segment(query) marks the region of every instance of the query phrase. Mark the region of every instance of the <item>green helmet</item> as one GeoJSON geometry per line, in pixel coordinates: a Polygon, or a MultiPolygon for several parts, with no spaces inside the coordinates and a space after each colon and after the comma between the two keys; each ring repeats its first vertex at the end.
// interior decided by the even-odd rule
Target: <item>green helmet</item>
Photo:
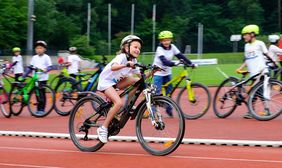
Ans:
{"type": "Polygon", "coordinates": [[[18,47],[14,47],[12,50],[13,53],[17,52],[21,52],[21,49],[18,47]]]}
{"type": "Polygon", "coordinates": [[[253,34],[257,35],[259,34],[259,27],[256,25],[248,25],[246,26],[242,29],[241,35],[242,34],[251,33],[255,33],[253,34]]]}
{"type": "Polygon", "coordinates": [[[159,40],[164,39],[172,39],[173,37],[173,33],[170,31],[162,31],[161,33],[160,31],[158,38],[159,40]]]}

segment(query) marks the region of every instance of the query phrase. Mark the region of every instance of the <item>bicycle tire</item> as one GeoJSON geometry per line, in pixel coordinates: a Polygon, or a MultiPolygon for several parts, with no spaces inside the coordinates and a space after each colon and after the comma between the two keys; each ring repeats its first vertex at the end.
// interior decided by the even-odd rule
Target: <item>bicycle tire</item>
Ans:
{"type": "Polygon", "coordinates": [[[183,112],[185,118],[188,119],[197,119],[205,115],[209,108],[211,104],[211,95],[208,88],[204,85],[199,83],[192,83],[191,86],[192,90],[193,88],[194,96],[194,101],[190,101],[188,97],[187,96],[189,95],[188,91],[186,87],[182,88],[177,97],[177,104],[179,105],[183,112]],[[188,108],[187,106],[188,104],[188,108]],[[200,110],[199,108],[200,106],[200,110]]]}
{"type": "Polygon", "coordinates": [[[270,99],[269,100],[265,99],[263,94],[264,90],[263,81],[261,81],[254,86],[250,92],[248,102],[248,108],[251,114],[256,120],[263,121],[268,121],[273,119],[279,116],[282,112],[282,82],[278,80],[274,79],[270,79],[269,82],[270,85],[269,90],[270,99]]]}
{"type": "Polygon", "coordinates": [[[213,100],[213,108],[215,115],[219,118],[225,118],[231,115],[235,110],[237,106],[236,101],[237,96],[236,95],[233,91],[231,93],[229,90],[236,82],[237,84],[239,80],[238,79],[233,77],[229,77],[222,82],[217,89],[213,100]],[[232,104],[226,107],[230,107],[231,108],[226,111],[227,112],[221,111],[227,100],[232,104]],[[220,94],[222,90],[224,94],[222,95],[220,95],[220,94]],[[220,109],[216,106],[221,105],[220,109]]]}
{"type": "Polygon", "coordinates": [[[185,131],[185,123],[183,114],[181,110],[177,104],[169,97],[159,96],[154,96],[152,99],[152,103],[155,110],[155,114],[162,118],[162,122],[157,122],[162,123],[164,127],[160,129],[154,126],[152,128],[150,117],[143,117],[146,113],[147,109],[146,103],[147,102],[143,101],[141,106],[137,113],[136,122],[136,132],[138,140],[142,147],[149,153],[153,155],[162,156],[167,155],[171,153],[176,150],[182,141],[185,131]],[[170,106],[175,109],[173,118],[166,116],[166,110],[161,108],[165,106],[170,106]],[[157,134],[159,136],[167,136],[165,137],[156,137],[158,138],[152,137],[157,134]],[[159,143],[149,143],[152,141],[155,141],[159,143]],[[174,135],[166,135],[170,132],[170,133],[174,135]],[[152,138],[152,140],[150,138],[151,136],[152,138]],[[152,131],[152,133],[149,132],[152,131]]]}
{"type": "MultiPolygon", "coordinates": [[[[89,152],[93,152],[98,150],[104,146],[104,145],[105,144],[98,140],[97,133],[95,128],[99,128],[99,124],[102,124],[103,120],[100,120],[100,118],[105,119],[107,111],[103,110],[102,112],[98,111],[94,108],[93,104],[97,105],[96,108],[100,107],[100,105],[104,103],[101,99],[99,99],[92,95],[93,96],[85,97],[83,98],[78,101],[74,107],[70,115],[69,122],[69,129],[70,137],[72,141],[77,148],[82,151],[89,152]],[[94,114],[94,115],[98,114],[96,121],[99,122],[96,127],[95,126],[91,127],[91,126],[87,127],[87,125],[91,124],[90,120],[87,120],[88,117],[94,114]],[[89,131],[91,133],[90,137],[86,136],[86,128],[88,132],[89,135],[89,131]],[[85,135],[81,134],[84,130],[85,135]],[[83,109],[88,107],[88,110],[83,109]]],[[[92,120],[93,122],[93,126],[94,124],[94,120],[92,120]]]]}
{"type": "Polygon", "coordinates": [[[65,78],[56,86],[55,90],[56,98],[55,109],[56,113],[62,116],[66,116],[69,115],[74,106],[77,101],[74,99],[68,97],[76,97],[78,98],[77,92],[82,91],[81,87],[78,85],[76,80],[71,78],[65,78]]]}
{"type": "Polygon", "coordinates": [[[36,86],[32,89],[29,95],[28,105],[28,109],[32,116],[39,117],[44,117],[48,115],[54,109],[55,99],[55,94],[53,90],[50,86],[46,85],[42,85],[42,86],[36,86]],[[39,90],[39,87],[41,88],[40,89],[45,89],[46,102],[45,103],[47,107],[46,106],[43,112],[45,113],[37,113],[38,109],[37,109],[40,102],[39,101],[40,98],[38,97],[39,90]],[[47,95],[50,94],[49,96],[47,95]]]}
{"type": "Polygon", "coordinates": [[[9,96],[9,100],[10,110],[12,114],[16,116],[20,115],[23,109],[24,105],[23,101],[24,99],[22,94],[23,94],[21,90],[22,90],[22,87],[19,87],[19,84],[12,84],[12,86],[9,96]]]}
{"type": "Polygon", "coordinates": [[[2,113],[6,118],[10,118],[12,114],[10,109],[9,100],[9,96],[5,88],[1,87],[0,88],[0,108],[2,113]]]}

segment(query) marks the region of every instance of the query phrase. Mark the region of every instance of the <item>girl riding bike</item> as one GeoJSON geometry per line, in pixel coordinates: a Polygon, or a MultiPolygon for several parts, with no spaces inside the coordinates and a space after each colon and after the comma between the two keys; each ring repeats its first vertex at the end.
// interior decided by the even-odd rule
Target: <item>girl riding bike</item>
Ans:
{"type": "MultiPolygon", "coordinates": [[[[101,73],[100,76],[97,90],[102,91],[106,96],[108,98],[112,101],[114,105],[109,111],[107,116],[102,126],[97,129],[97,132],[99,140],[104,143],[107,143],[108,139],[108,128],[110,123],[114,117],[117,112],[123,107],[123,102],[114,88],[123,89],[133,84],[139,80],[139,77],[133,77],[133,73],[139,75],[140,73],[139,69],[134,67],[134,64],[137,63],[137,58],[140,54],[141,46],[143,42],[140,38],[134,35],[128,35],[122,39],[120,46],[120,51],[116,57],[107,65],[101,73]]],[[[134,93],[135,93],[136,89],[133,89],[129,94],[129,100],[134,93]]],[[[150,76],[146,73],[146,77],[150,76]]]]}

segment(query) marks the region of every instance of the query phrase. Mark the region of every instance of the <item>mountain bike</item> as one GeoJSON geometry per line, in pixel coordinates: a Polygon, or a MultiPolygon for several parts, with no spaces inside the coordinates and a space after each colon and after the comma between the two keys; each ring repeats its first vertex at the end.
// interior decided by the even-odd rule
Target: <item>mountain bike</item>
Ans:
{"type": "Polygon", "coordinates": [[[192,66],[187,64],[182,60],[180,60],[180,64],[183,64],[183,69],[178,75],[168,82],[166,84],[162,85],[162,90],[161,88],[162,95],[171,97],[183,80],[185,80],[186,84],[180,91],[177,96],[176,100],[177,104],[181,107],[183,112],[184,112],[184,117],[187,119],[197,119],[203,116],[208,110],[210,106],[211,102],[211,95],[207,87],[201,83],[193,82],[189,76],[189,73],[187,69],[188,67],[195,68],[192,66]],[[172,90],[168,93],[166,93],[166,89],[171,85],[173,86],[172,90]]]}
{"type": "MultiPolygon", "coordinates": [[[[166,155],[177,149],[183,138],[185,130],[185,123],[182,111],[176,103],[171,98],[164,96],[156,95],[156,87],[157,86],[145,83],[146,74],[145,76],[145,70],[151,69],[151,67],[137,64],[135,66],[140,68],[141,76],[140,80],[133,85],[125,89],[120,95],[122,97],[126,97],[132,90],[137,88],[136,92],[124,108],[122,108],[111,122],[108,128],[108,135],[111,136],[117,135],[126,124],[130,120],[136,119],[136,132],[138,141],[146,151],[154,155],[166,155]],[[142,92],[146,97],[140,102],[134,110],[133,106],[142,92]],[[173,118],[169,117],[166,112],[168,105],[172,108],[175,115],[173,118]],[[149,117],[145,117],[146,111],[149,111],[149,117]]],[[[90,93],[93,95],[82,98],[78,101],[72,110],[69,121],[69,131],[73,144],[82,151],[94,152],[102,148],[104,144],[98,140],[96,129],[103,124],[108,112],[112,106],[112,102],[105,101],[99,96],[94,93],[90,93]]]]}
{"type": "Polygon", "coordinates": [[[78,96],[77,92],[86,91],[91,91],[95,92],[97,90],[98,80],[100,74],[104,68],[104,65],[105,67],[107,61],[106,57],[103,57],[103,62],[98,64],[98,68],[96,72],[92,74],[86,82],[88,83],[86,85],[83,89],[82,83],[86,81],[84,79],[83,81],[84,74],[79,74],[78,76],[79,80],[75,80],[74,78],[62,78],[58,83],[55,89],[56,97],[55,109],[57,113],[63,116],[65,116],[69,115],[74,105],[77,101],[78,100],[84,96],[82,95],[78,96]]]}
{"type": "Polygon", "coordinates": [[[39,117],[43,117],[48,115],[52,110],[54,106],[55,100],[55,95],[53,90],[47,85],[42,84],[38,81],[39,75],[45,73],[41,70],[32,66],[29,67],[34,71],[33,76],[32,76],[30,81],[26,82],[23,81],[19,82],[14,82],[12,83],[12,87],[9,96],[9,102],[11,113],[17,116],[18,115],[22,112],[24,106],[28,106],[28,109],[32,116],[39,117]],[[39,114],[39,108],[43,108],[42,111],[41,110],[39,114]]]}
{"type": "MultiPolygon", "coordinates": [[[[269,75],[266,73],[259,73],[249,78],[245,77],[250,73],[246,71],[239,71],[238,73],[242,75],[241,79],[234,77],[230,77],[224,80],[219,86],[216,91],[213,101],[213,109],[216,116],[220,118],[225,118],[229,116],[234,112],[237,107],[243,104],[247,105],[247,107],[252,106],[252,104],[248,102],[249,94],[257,87],[263,82],[269,83],[270,85],[278,83],[277,82],[277,80],[272,78],[269,79],[269,75]]],[[[257,91],[256,89],[255,94],[257,91]]]]}

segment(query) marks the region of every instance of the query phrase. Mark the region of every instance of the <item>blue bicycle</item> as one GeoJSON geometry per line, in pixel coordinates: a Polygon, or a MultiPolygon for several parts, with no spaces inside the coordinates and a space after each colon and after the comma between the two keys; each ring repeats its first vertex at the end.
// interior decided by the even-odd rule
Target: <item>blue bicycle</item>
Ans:
{"type": "Polygon", "coordinates": [[[65,116],[69,115],[74,106],[77,101],[83,97],[85,96],[83,95],[78,95],[78,92],[86,91],[90,91],[94,92],[97,90],[98,80],[100,74],[104,68],[106,64],[107,59],[103,56],[103,62],[98,64],[98,70],[89,77],[91,78],[87,77],[85,80],[85,74],[79,74],[77,75],[78,81],[74,78],[68,77],[70,78],[64,78],[58,82],[57,86],[55,88],[56,97],[55,110],[59,115],[65,116]],[[83,87],[83,83],[87,83],[85,87],[83,87]]]}

